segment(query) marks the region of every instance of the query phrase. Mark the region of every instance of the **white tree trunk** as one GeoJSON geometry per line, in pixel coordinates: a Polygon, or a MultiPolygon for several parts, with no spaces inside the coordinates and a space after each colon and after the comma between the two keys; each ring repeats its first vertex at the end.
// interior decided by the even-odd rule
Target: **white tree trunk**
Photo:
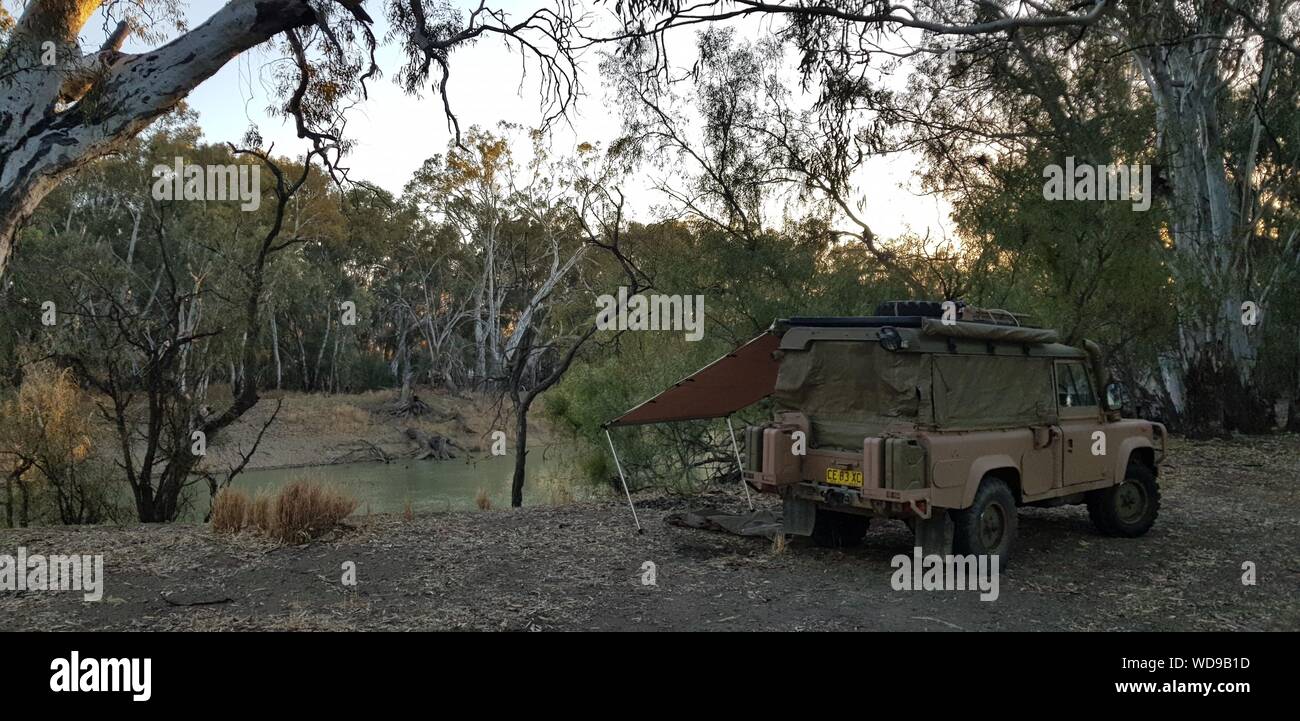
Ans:
{"type": "Polygon", "coordinates": [[[0,49],[0,274],[7,266],[18,231],[58,182],[83,165],[114,150],[172,108],[192,90],[236,56],[287,29],[314,24],[315,16],[306,0],[231,0],[202,24],[160,48],[143,54],[126,54],[119,50],[127,34],[121,27],[98,52],[82,53],[77,42],[79,31],[101,4],[101,0],[30,0],[5,47],[0,49]],[[56,42],[55,65],[43,65],[43,42],[56,42]]]}
{"type": "Polygon", "coordinates": [[[276,377],[276,389],[281,391],[282,385],[282,364],[279,346],[278,333],[278,329],[274,311],[272,312],[270,320],[271,338],[276,377]]]}
{"type": "Polygon", "coordinates": [[[1178,309],[1179,357],[1191,424],[1220,433],[1230,414],[1223,402],[1242,400],[1251,387],[1261,334],[1242,322],[1243,301],[1262,302],[1259,287],[1252,284],[1250,245],[1253,217],[1244,218],[1233,196],[1251,193],[1249,174],[1244,181],[1248,187],[1235,189],[1229,179],[1219,103],[1228,92],[1220,68],[1221,39],[1210,31],[1205,37],[1170,46],[1148,47],[1135,54],[1155,105],[1158,147],[1166,160],[1164,170],[1170,187],[1169,214],[1175,260],[1170,272],[1182,288],[1201,289],[1200,302],[1184,302],[1178,309]]]}

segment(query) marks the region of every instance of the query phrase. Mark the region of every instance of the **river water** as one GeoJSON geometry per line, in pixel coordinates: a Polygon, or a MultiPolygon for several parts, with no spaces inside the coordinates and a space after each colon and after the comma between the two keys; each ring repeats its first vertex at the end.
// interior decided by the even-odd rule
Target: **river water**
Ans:
{"type": "MultiPolygon", "coordinates": [[[[470,509],[475,507],[475,498],[480,488],[486,492],[494,508],[508,507],[510,502],[510,485],[515,460],[512,454],[474,459],[430,460],[403,460],[390,463],[358,463],[245,471],[236,477],[232,486],[253,496],[259,491],[274,492],[287,483],[300,479],[332,485],[351,494],[360,502],[357,513],[384,513],[403,512],[408,503],[414,512],[470,509]]],[[[529,454],[528,475],[524,493],[525,505],[545,504],[552,499],[551,485],[562,468],[569,468],[553,450],[543,455],[540,448],[529,454]]],[[[193,506],[201,519],[206,513],[209,504],[206,489],[197,487],[193,506]]]]}

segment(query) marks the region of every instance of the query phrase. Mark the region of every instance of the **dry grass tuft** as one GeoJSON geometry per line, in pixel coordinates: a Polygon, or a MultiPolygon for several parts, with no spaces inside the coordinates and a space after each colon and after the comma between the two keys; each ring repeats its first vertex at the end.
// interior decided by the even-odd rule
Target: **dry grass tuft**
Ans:
{"type": "Polygon", "coordinates": [[[780,555],[784,554],[787,548],[787,539],[784,533],[777,533],[772,540],[771,551],[772,555],[780,555]]]}
{"type": "Polygon", "coordinates": [[[259,490],[253,498],[249,508],[249,514],[246,526],[257,529],[269,529],[272,523],[274,498],[265,490],[259,490]]]}
{"type": "Polygon", "coordinates": [[[358,507],[359,503],[355,498],[334,488],[297,479],[283,487],[277,497],[274,506],[272,528],[266,529],[273,538],[289,543],[302,542],[319,536],[330,530],[358,507]]]}
{"type": "Polygon", "coordinates": [[[408,499],[404,504],[403,517],[404,521],[409,522],[413,521],[414,517],[412,501],[408,499]]]}
{"type": "Polygon", "coordinates": [[[214,500],[212,520],[213,530],[219,533],[233,533],[245,528],[253,529],[271,538],[287,543],[300,543],[322,535],[330,530],[356,509],[359,503],[355,498],[336,489],[302,480],[296,480],[286,485],[274,496],[261,491],[250,501],[246,493],[228,488],[222,490],[214,500]]]}
{"type": "Polygon", "coordinates": [[[491,510],[492,506],[491,500],[486,490],[480,487],[475,494],[475,503],[478,509],[483,511],[487,511],[491,510]]]}
{"type": "Polygon", "coordinates": [[[331,417],[332,427],[353,430],[363,429],[371,423],[371,415],[366,411],[348,403],[339,403],[332,406],[331,417]]]}
{"type": "Polygon", "coordinates": [[[249,502],[248,496],[242,492],[227,487],[219,491],[213,500],[211,512],[211,521],[214,532],[234,534],[240,532],[245,526],[248,520],[249,502]]]}
{"type": "Polygon", "coordinates": [[[557,474],[542,474],[536,484],[541,495],[545,498],[547,503],[552,506],[562,506],[574,503],[575,497],[571,485],[565,478],[557,474]]]}
{"type": "Polygon", "coordinates": [[[277,422],[302,432],[326,432],[352,434],[362,433],[374,423],[371,413],[359,406],[355,400],[314,394],[283,393],[285,401],[277,422]]]}

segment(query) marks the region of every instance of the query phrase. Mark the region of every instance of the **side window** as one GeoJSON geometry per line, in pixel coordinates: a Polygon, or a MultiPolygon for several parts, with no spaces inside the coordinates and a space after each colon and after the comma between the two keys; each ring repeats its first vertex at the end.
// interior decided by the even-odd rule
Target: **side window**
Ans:
{"type": "Polygon", "coordinates": [[[1057,363],[1057,380],[1058,406],[1064,408],[1097,406],[1097,398],[1093,391],[1087,371],[1083,364],[1079,362],[1057,363]]]}

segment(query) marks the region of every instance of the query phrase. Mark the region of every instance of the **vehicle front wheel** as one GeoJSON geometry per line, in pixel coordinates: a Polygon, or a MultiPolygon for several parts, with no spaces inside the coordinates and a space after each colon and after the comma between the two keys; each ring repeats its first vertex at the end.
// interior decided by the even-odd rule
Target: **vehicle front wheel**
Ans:
{"type": "Polygon", "coordinates": [[[1136,537],[1145,534],[1153,525],[1158,514],[1160,495],[1155,473],[1143,463],[1134,462],[1129,464],[1123,481],[1115,486],[1089,492],[1085,497],[1090,517],[1095,527],[1104,534],[1125,537],[1136,537]]]}
{"type": "Polygon", "coordinates": [[[1000,565],[1006,567],[1018,528],[1018,518],[1015,498],[1005,481],[992,476],[986,476],[981,482],[971,506],[951,513],[954,524],[953,547],[954,553],[960,555],[972,554],[998,556],[1000,565]]]}
{"type": "Polygon", "coordinates": [[[816,514],[812,537],[816,546],[831,548],[846,548],[860,545],[869,527],[869,518],[861,515],[837,512],[818,508],[816,514]]]}

